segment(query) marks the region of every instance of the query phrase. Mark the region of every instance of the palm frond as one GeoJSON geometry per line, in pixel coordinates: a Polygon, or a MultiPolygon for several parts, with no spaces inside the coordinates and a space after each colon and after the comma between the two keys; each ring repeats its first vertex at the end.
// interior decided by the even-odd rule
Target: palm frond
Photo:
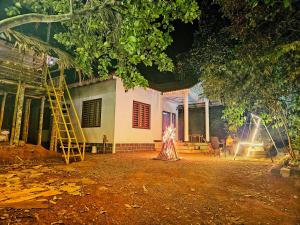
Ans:
{"type": "Polygon", "coordinates": [[[74,67],[74,59],[71,55],[64,51],[58,48],[52,46],[45,42],[38,39],[34,37],[27,36],[18,32],[9,29],[2,33],[1,37],[7,41],[12,43],[21,51],[34,51],[36,54],[41,56],[45,54],[52,56],[54,56],[58,58],[58,63],[65,68],[69,68],[74,67]]]}

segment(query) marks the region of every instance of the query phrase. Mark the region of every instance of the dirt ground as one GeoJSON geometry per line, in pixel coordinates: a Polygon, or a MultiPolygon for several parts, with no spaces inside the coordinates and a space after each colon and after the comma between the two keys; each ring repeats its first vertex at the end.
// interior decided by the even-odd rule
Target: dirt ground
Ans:
{"type": "Polygon", "coordinates": [[[0,196],[0,224],[139,224],[143,225],[160,224],[254,224],[289,224],[293,225],[300,224],[300,184],[299,179],[278,177],[271,174],[270,170],[272,163],[268,161],[235,161],[191,154],[181,155],[182,159],[173,163],[151,159],[159,153],[155,152],[139,152],[135,153],[127,153],[99,155],[87,155],[86,161],[68,165],[60,164],[30,165],[18,164],[0,167],[0,189],[3,193],[9,189],[8,194],[0,196]],[[28,191],[27,200],[7,205],[14,197],[19,197],[13,192],[28,191]],[[33,195],[42,198],[37,201],[33,199],[29,200],[35,186],[44,191],[33,195]]]}
{"type": "Polygon", "coordinates": [[[36,164],[40,162],[43,163],[62,163],[63,159],[60,154],[57,153],[53,151],[50,151],[46,149],[41,146],[29,144],[27,144],[21,147],[21,146],[16,147],[14,146],[10,146],[8,142],[7,144],[6,142],[4,143],[0,143],[0,166],[10,164],[17,164],[21,163],[32,164],[36,164]]]}

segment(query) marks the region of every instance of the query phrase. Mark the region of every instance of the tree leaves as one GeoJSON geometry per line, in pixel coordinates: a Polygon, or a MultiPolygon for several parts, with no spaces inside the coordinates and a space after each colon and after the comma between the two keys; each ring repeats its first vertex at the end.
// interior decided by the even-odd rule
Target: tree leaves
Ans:
{"type": "MultiPolygon", "coordinates": [[[[116,75],[122,78],[127,88],[137,86],[143,86],[148,85],[146,81],[137,69],[137,65],[142,64],[149,66],[156,65],[160,71],[172,71],[174,67],[172,61],[165,52],[166,48],[172,43],[172,38],[170,34],[174,29],[172,21],[177,20],[181,20],[185,22],[191,22],[199,16],[199,9],[196,0],[181,0],[171,1],[159,0],[155,1],[143,0],[136,1],[126,0],[108,1],[92,0],[90,1],[75,1],[73,6],[74,10],[88,9],[92,7],[97,8],[95,12],[83,16],[77,17],[70,21],[63,22],[64,31],[60,33],[56,33],[54,37],[57,41],[65,46],[70,52],[74,52],[75,60],[77,69],[81,69],[83,73],[89,76],[103,76],[113,70],[116,70],[116,75]]],[[[40,13],[49,14],[60,14],[69,12],[70,8],[68,0],[42,0],[38,1],[30,0],[15,0],[15,3],[22,6],[22,10],[27,10],[40,13]]],[[[19,11],[13,13],[20,13],[19,11]]]]}
{"type": "Polygon", "coordinates": [[[299,18],[291,19],[295,12],[293,5],[294,1],[290,1],[291,8],[285,10],[281,1],[270,1],[263,3],[259,1],[239,1],[238,5],[235,0],[215,0],[220,8],[221,15],[216,19],[215,12],[204,10],[206,21],[200,24],[199,31],[195,39],[194,49],[185,55],[179,64],[181,73],[193,71],[201,71],[200,79],[204,88],[205,93],[210,99],[220,101],[226,105],[223,116],[227,123],[230,131],[235,130],[244,123],[244,112],[253,112],[263,117],[264,121],[282,126],[286,125],[282,121],[288,120],[286,129],[294,148],[300,149],[299,138],[300,134],[299,123],[300,118],[299,104],[300,82],[300,53],[299,30],[294,24],[299,24],[299,18]],[[211,29],[212,26],[219,29],[211,29]],[[282,110],[287,112],[283,115],[282,110]]]}

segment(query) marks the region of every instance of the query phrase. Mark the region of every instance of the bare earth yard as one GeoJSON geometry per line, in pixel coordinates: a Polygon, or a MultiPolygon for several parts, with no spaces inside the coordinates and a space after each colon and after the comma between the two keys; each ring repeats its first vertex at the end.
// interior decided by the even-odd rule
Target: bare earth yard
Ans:
{"type": "Polygon", "coordinates": [[[175,162],[152,160],[158,153],[153,152],[132,153],[97,155],[88,155],[86,161],[67,165],[59,164],[27,166],[22,165],[6,166],[0,168],[0,189],[4,194],[0,194],[0,224],[139,224],[143,225],[160,224],[250,224],[300,224],[300,196],[299,179],[277,177],[270,174],[271,162],[235,161],[196,155],[181,155],[182,160],[175,162]]]}

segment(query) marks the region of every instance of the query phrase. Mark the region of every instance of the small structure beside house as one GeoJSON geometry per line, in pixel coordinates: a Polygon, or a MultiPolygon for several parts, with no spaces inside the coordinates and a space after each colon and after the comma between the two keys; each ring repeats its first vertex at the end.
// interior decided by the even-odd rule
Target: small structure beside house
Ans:
{"type": "Polygon", "coordinates": [[[20,52],[11,44],[1,40],[0,43],[0,94],[2,97],[1,103],[0,124],[0,130],[9,128],[10,138],[10,144],[18,145],[20,140],[26,143],[28,138],[29,123],[31,103],[33,99],[40,101],[41,108],[39,118],[39,122],[37,136],[37,144],[41,144],[43,120],[43,113],[45,98],[45,90],[43,86],[43,78],[42,73],[43,59],[32,51],[20,52]],[[12,111],[4,111],[10,105],[14,107],[12,111]],[[12,120],[12,122],[8,124],[6,120],[12,120]],[[7,127],[3,127],[5,121],[7,127]],[[22,110],[24,106],[25,110],[22,110]]]}
{"type": "MultiPolygon", "coordinates": [[[[16,43],[21,45],[19,49],[10,43],[4,40],[0,40],[0,95],[2,95],[0,117],[0,130],[3,135],[3,130],[10,134],[9,146],[18,146],[27,143],[28,137],[31,132],[37,134],[37,138],[36,145],[42,145],[42,134],[44,117],[45,99],[47,98],[51,111],[51,118],[52,122],[51,131],[50,148],[55,149],[60,148],[66,163],[69,163],[71,158],[74,160],[84,160],[85,140],[83,133],[75,134],[75,127],[77,131],[82,131],[79,120],[75,111],[73,111],[73,118],[70,117],[70,111],[75,109],[66,84],[64,76],[64,63],[60,63],[57,68],[58,74],[52,75],[47,63],[51,58],[44,52],[38,52],[28,48],[28,43],[16,43]],[[31,116],[31,102],[36,99],[40,100],[38,116],[31,116]],[[38,132],[34,132],[32,125],[36,121],[38,121],[38,132]],[[66,107],[66,97],[72,106],[70,109],[66,107]]],[[[18,41],[22,40],[22,36],[18,37],[14,36],[18,41]]],[[[38,46],[45,45],[41,41],[38,46]]],[[[63,54],[60,50],[59,57],[63,54]]],[[[18,35],[16,32],[12,35],[18,35]]],[[[5,36],[0,37],[5,39],[5,36]]]]}

